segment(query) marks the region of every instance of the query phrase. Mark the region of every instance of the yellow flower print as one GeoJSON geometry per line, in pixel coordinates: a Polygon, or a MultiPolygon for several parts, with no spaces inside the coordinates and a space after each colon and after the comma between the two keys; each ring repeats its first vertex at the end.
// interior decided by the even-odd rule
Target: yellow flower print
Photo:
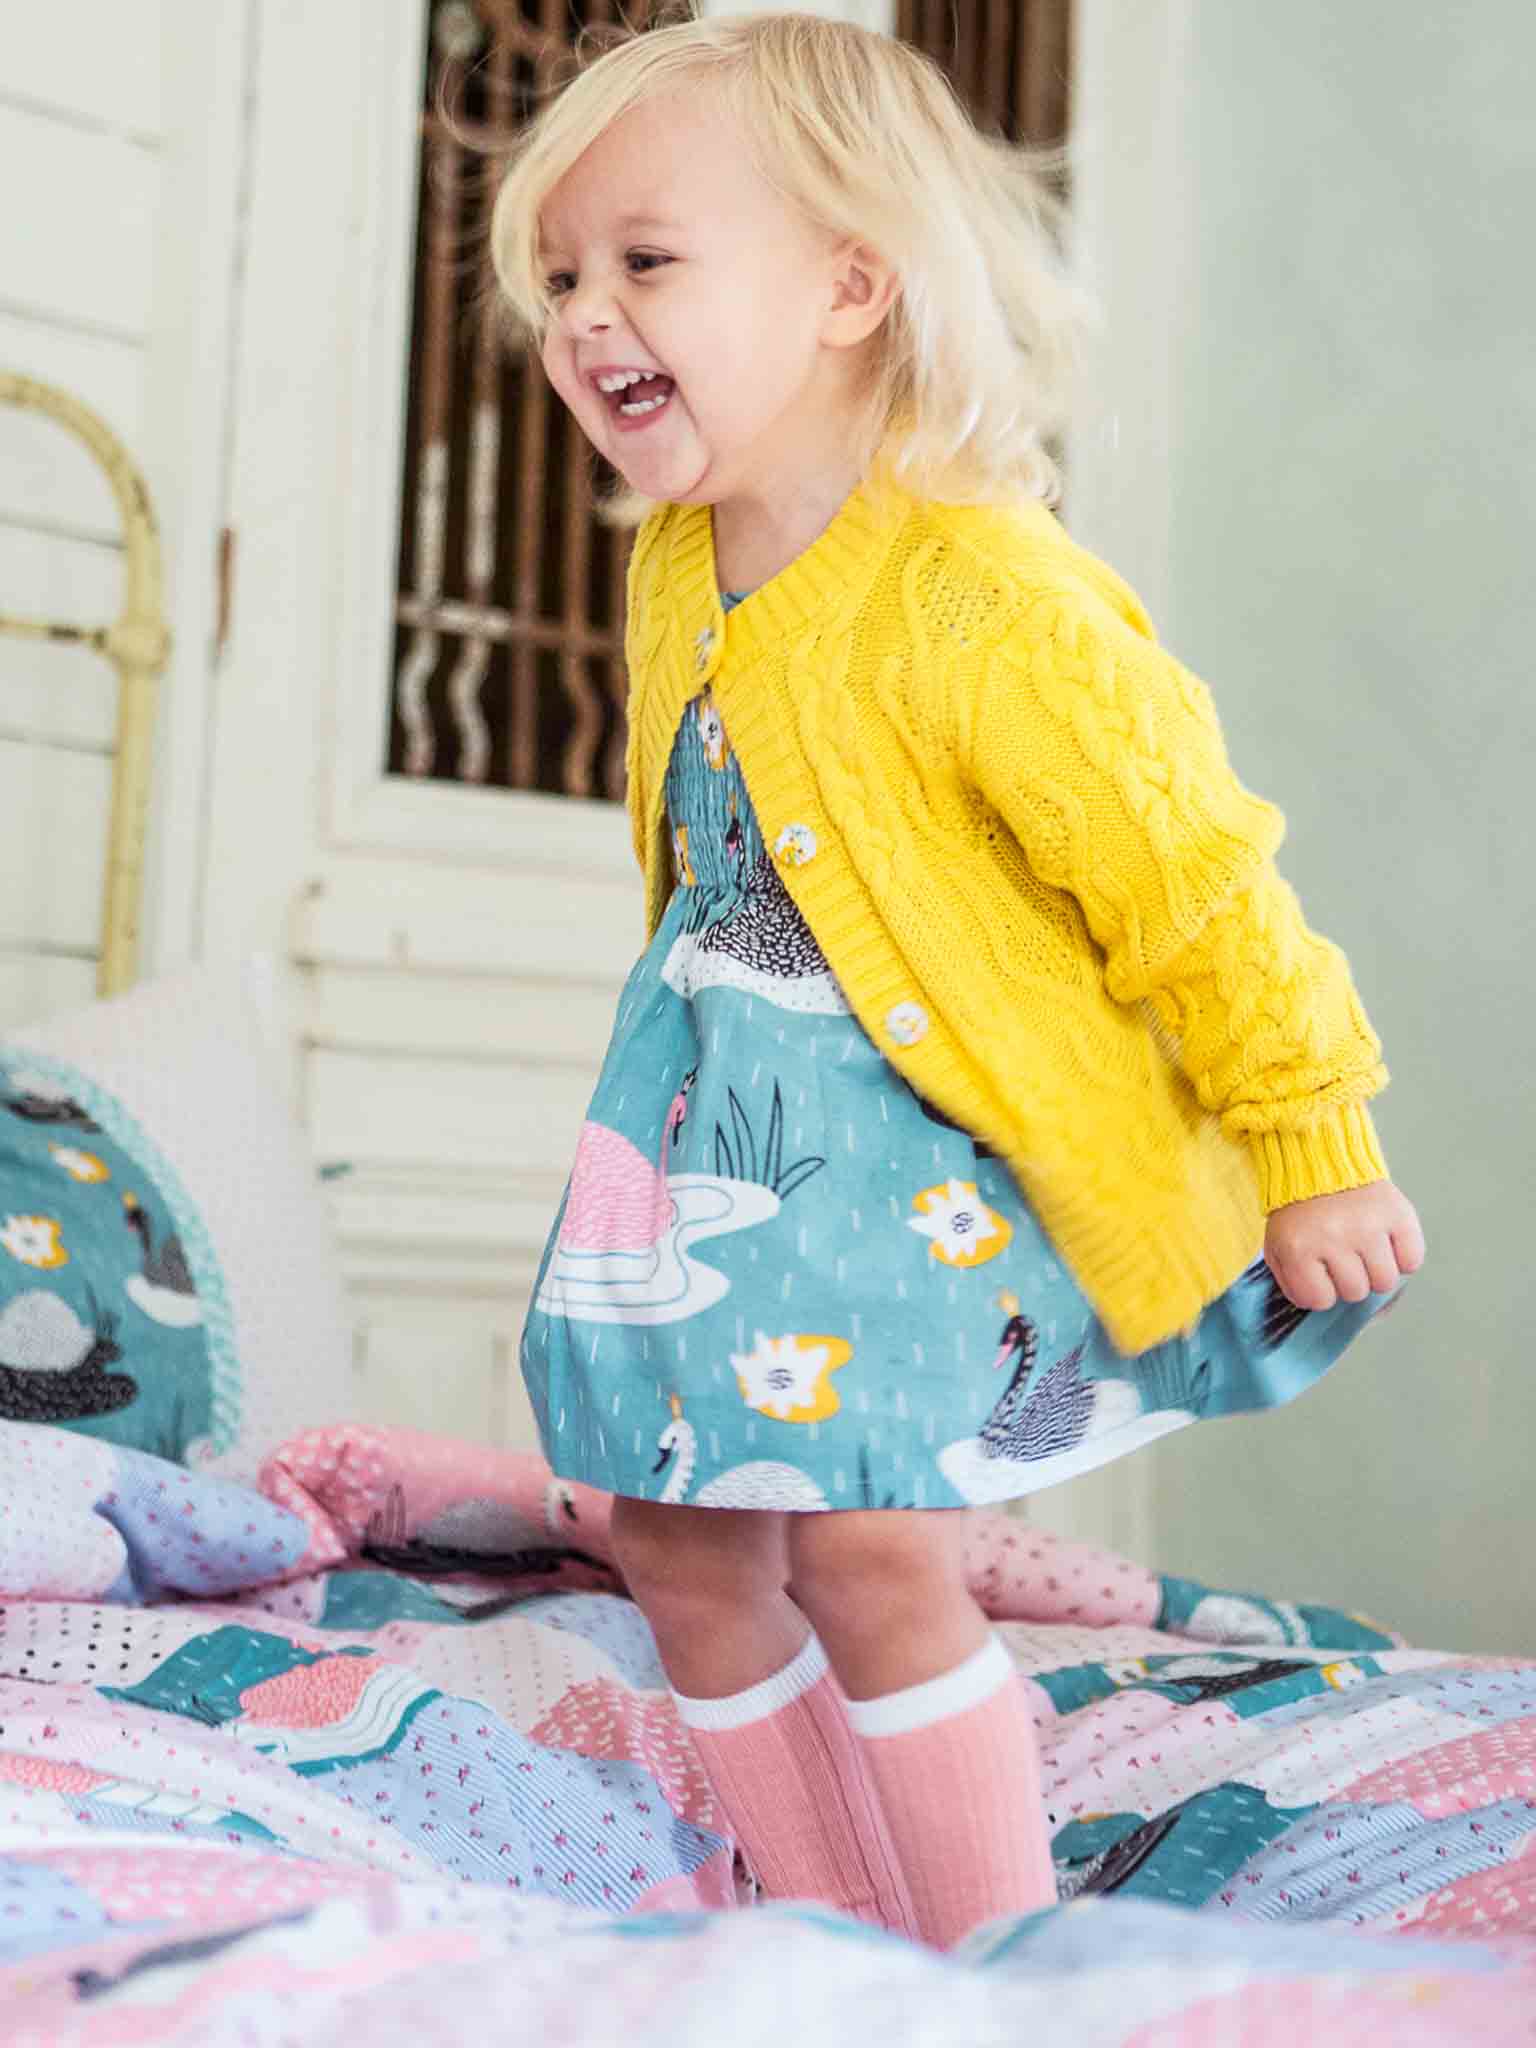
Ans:
{"type": "Polygon", "coordinates": [[[0,1228],[0,1246],[19,1262],[37,1269],[57,1268],[68,1262],[69,1255],[62,1243],[59,1224],[53,1219],[31,1214],[7,1216],[0,1228]]]}
{"type": "Polygon", "coordinates": [[[980,1199],[976,1185],[951,1178],[948,1182],[924,1190],[914,1197],[913,1206],[920,1213],[909,1220],[909,1227],[930,1239],[930,1256],[954,1268],[971,1268],[987,1262],[1005,1249],[1013,1235],[1011,1224],[980,1199]]]}
{"type": "Polygon", "coordinates": [[[795,1423],[817,1422],[838,1413],[841,1403],[830,1383],[830,1375],[849,1361],[853,1348],[844,1339],[823,1335],[789,1334],[775,1339],[758,1330],[752,1353],[731,1355],[745,1404],[776,1420],[795,1423]]]}
{"type": "Polygon", "coordinates": [[[678,825],[674,833],[674,853],[677,876],[682,886],[691,888],[696,886],[696,875],[692,867],[689,850],[689,829],[687,825],[678,825]]]}
{"type": "Polygon", "coordinates": [[[49,1149],[56,1164],[78,1182],[85,1184],[96,1184],[110,1179],[110,1171],[104,1162],[94,1154],[72,1147],[53,1144],[49,1149]]]}
{"type": "Polygon", "coordinates": [[[710,694],[706,692],[699,700],[696,713],[700,736],[707,761],[712,770],[723,771],[727,760],[729,750],[723,722],[710,694]]]}

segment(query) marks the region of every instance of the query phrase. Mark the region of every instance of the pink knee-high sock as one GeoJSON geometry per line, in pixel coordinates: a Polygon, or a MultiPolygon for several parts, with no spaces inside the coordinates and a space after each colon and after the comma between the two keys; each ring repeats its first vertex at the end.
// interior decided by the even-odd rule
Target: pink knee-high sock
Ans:
{"type": "Polygon", "coordinates": [[[911,1900],[847,1716],[820,1643],[813,1633],[788,1667],[744,1692],[720,1699],[698,1699],[672,1694],[707,1775],[748,1859],[770,1898],[814,1900],[867,1922],[913,1936],[916,1930],[911,1900]]]}
{"type": "Polygon", "coordinates": [[[1002,1642],[993,1635],[982,1649],[943,1676],[881,1698],[848,1702],[848,1714],[863,1751],[915,1906],[920,1938],[944,1949],[984,1922],[1054,1904],[1056,1893],[1034,1727],[1023,1688],[1002,1642]]]}

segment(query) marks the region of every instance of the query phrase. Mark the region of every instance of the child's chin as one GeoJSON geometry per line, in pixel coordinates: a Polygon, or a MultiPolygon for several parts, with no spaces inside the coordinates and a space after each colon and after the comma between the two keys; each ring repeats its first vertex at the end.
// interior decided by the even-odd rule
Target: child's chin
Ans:
{"type": "Polygon", "coordinates": [[[708,463],[704,461],[646,460],[638,455],[632,461],[614,462],[628,489],[645,498],[677,504],[703,504],[713,502],[717,494],[710,488],[708,463]]]}

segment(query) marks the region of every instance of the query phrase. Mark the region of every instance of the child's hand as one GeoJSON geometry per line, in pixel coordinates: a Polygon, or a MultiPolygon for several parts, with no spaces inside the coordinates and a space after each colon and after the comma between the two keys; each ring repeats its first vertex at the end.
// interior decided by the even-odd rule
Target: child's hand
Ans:
{"type": "Polygon", "coordinates": [[[1358,1188],[1297,1201],[1271,1212],[1267,1223],[1263,1255],[1283,1293],[1298,1309],[1317,1310],[1332,1308],[1337,1301],[1360,1302],[1371,1292],[1389,1292],[1424,1263],[1425,1243],[1415,1208],[1390,1180],[1383,1179],[1358,1188]]]}

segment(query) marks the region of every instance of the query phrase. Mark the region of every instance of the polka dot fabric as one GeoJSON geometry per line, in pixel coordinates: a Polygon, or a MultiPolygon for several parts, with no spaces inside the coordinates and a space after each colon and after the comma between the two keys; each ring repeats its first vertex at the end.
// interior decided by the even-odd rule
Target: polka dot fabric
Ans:
{"type": "Polygon", "coordinates": [[[0,1595],[153,1601],[173,1594],[217,1594],[286,1575],[304,1550],[308,1530],[300,1517],[246,1489],[125,1448],[106,1445],[62,1430],[0,1422],[0,1595]]]}
{"type": "Polygon", "coordinates": [[[124,1578],[128,1551],[119,1532],[93,1510],[117,1477],[118,1467],[112,1449],[56,1430],[0,1423],[0,1595],[75,1598],[102,1594],[124,1578]]]}

